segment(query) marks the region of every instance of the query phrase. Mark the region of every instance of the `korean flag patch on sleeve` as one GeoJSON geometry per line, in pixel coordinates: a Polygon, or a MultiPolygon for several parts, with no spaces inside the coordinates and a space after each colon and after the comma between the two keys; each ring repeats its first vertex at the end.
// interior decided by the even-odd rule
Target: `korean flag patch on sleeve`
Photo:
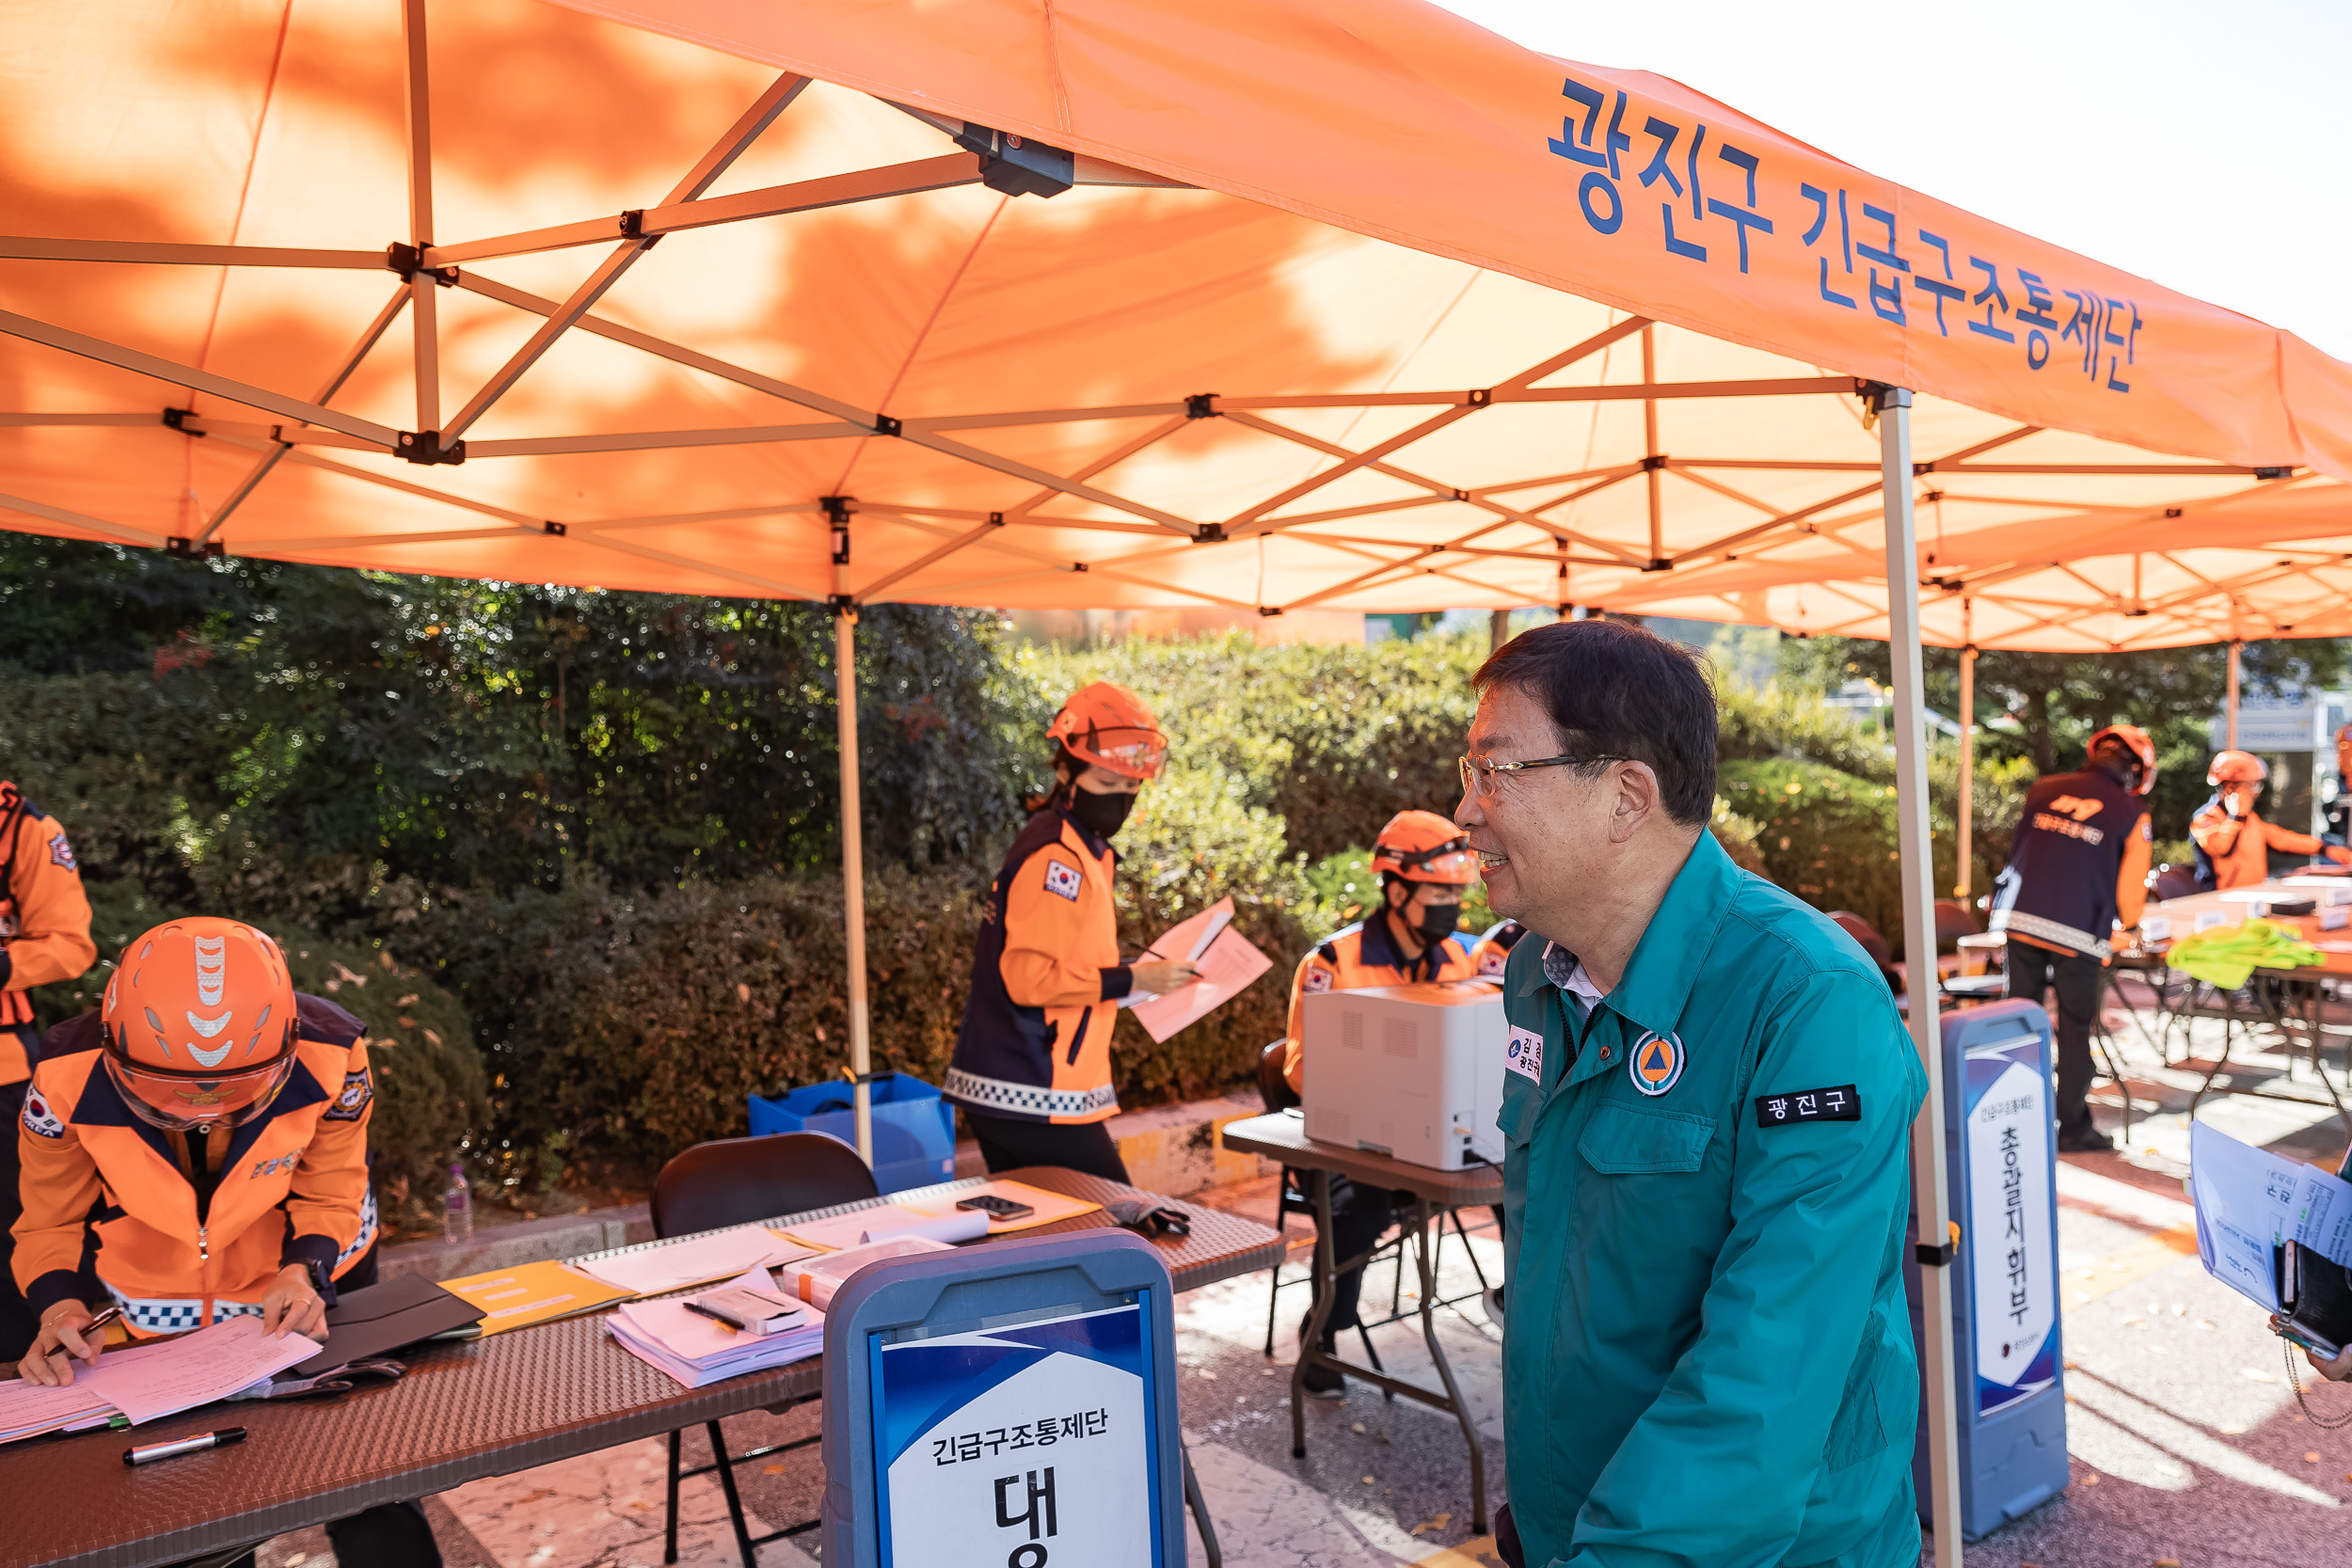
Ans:
{"type": "Polygon", "coordinates": [[[24,1104],[22,1118],[24,1128],[35,1135],[55,1140],[63,1138],[65,1125],[49,1105],[39,1089],[28,1086],[24,1104]]]}
{"type": "Polygon", "coordinates": [[[1082,877],[1078,869],[1057,859],[1049,859],[1044,877],[1044,889],[1074,903],[1078,899],[1082,883],[1082,877]]]}
{"type": "Polygon", "coordinates": [[[1544,1040],[1540,1033],[1515,1026],[1510,1028],[1505,1059],[1507,1069],[1541,1085],[1544,1040]]]}

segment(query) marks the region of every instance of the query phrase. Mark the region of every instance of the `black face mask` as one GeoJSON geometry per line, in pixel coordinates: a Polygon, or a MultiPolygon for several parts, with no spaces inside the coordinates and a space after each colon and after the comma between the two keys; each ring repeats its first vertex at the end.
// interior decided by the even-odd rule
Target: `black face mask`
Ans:
{"type": "Polygon", "coordinates": [[[1118,833],[1130,813],[1136,798],[1134,793],[1093,792],[1073,786],[1071,792],[1070,816],[1085,829],[1107,840],[1118,833]]]}
{"type": "Polygon", "coordinates": [[[1422,909],[1416,928],[1425,943],[1433,947],[1459,929],[1460,908],[1458,904],[1438,906],[1426,905],[1422,909]]]}

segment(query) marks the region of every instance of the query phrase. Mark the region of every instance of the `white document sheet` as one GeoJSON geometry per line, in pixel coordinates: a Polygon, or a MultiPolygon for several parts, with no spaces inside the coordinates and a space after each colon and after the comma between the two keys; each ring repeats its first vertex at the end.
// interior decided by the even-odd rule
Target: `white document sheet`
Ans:
{"type": "Polygon", "coordinates": [[[294,1333],[264,1337],[259,1316],[239,1316],[156,1346],[141,1347],[133,1354],[102,1354],[95,1366],[76,1370],[76,1386],[86,1385],[137,1424],[229,1397],[317,1354],[323,1343],[294,1333]]]}
{"type": "Polygon", "coordinates": [[[2314,1246],[2330,1257],[2329,1244],[2344,1248],[2346,1229],[2352,1229],[2352,1187],[2316,1167],[2249,1146],[2201,1121],[2191,1124],[2191,1192],[2195,1207],[2201,1259],[2210,1273],[2269,1311],[2278,1311],[2275,1250],[2289,1238],[2314,1246]]]}
{"type": "Polygon", "coordinates": [[[2352,1267],[2352,1184],[2318,1166],[2303,1165],[2296,1197],[2296,1241],[2345,1267],[2352,1267]]]}
{"type": "Polygon", "coordinates": [[[642,1295],[654,1294],[745,1273],[754,1268],[785,1262],[806,1253],[774,1232],[755,1225],[710,1233],[666,1246],[652,1247],[610,1258],[572,1262],[568,1265],[607,1283],[642,1295]]]}
{"type": "Polygon", "coordinates": [[[1199,966],[1200,978],[1165,995],[1131,1001],[1134,1013],[1156,1042],[1162,1042],[1218,1006],[1260,977],[1272,966],[1272,960],[1232,926],[1233,904],[1229,896],[1164,933],[1144,955],[1147,959],[1192,961],[1199,966]]]}

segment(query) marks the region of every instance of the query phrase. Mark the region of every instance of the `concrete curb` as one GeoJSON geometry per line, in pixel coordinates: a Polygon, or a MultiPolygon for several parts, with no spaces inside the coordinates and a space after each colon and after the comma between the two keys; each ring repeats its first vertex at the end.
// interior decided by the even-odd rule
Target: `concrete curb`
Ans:
{"type": "Polygon", "coordinates": [[[438,1280],[537,1261],[557,1260],[654,1239],[648,1208],[643,1204],[484,1227],[469,1244],[420,1240],[385,1246],[379,1257],[379,1278],[417,1275],[438,1280]]]}

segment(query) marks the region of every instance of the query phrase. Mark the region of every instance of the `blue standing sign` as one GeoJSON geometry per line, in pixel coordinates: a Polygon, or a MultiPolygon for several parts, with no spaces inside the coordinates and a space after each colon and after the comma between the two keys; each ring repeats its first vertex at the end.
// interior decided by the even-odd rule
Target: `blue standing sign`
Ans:
{"type": "Polygon", "coordinates": [[[828,1564],[877,1568],[1175,1568],[1184,1560],[1169,1275],[1152,1245],[1121,1230],[1105,1229],[890,1260],[859,1273],[836,1295],[826,1322],[825,1556],[828,1564]]]}
{"type": "MultiPolygon", "coordinates": [[[[1952,1260],[1953,1329],[1958,1356],[1961,1534],[1972,1542],[2046,1501],[2069,1484],[2056,1225],[2050,1023],[2042,1006],[2028,1001],[2010,1000],[1954,1010],[1942,1016],[1946,1165],[1961,1243],[1952,1260]]],[[[1921,1516],[1930,1524],[1924,1389],[1914,1470],[1921,1516]]],[[[1924,1324],[1918,1263],[1908,1261],[1905,1274],[1915,1336],[1924,1324]]]]}

